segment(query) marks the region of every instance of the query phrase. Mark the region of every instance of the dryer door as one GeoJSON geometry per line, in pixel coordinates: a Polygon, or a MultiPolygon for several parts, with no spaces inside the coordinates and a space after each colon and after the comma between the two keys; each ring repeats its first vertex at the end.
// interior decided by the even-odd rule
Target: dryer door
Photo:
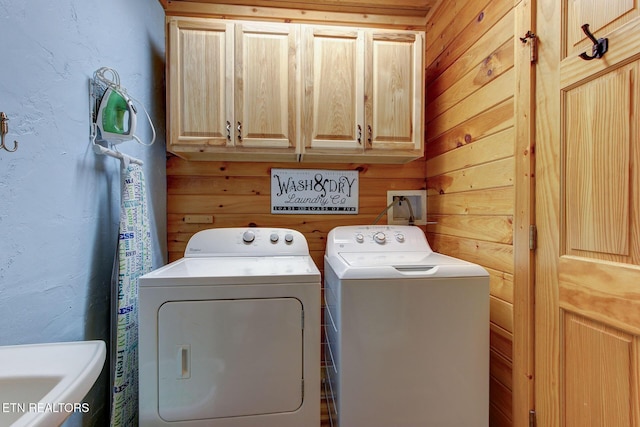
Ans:
{"type": "Polygon", "coordinates": [[[302,330],[302,304],[297,298],[265,298],[254,299],[191,301],[174,301],[163,304],[158,313],[158,359],[159,379],[158,390],[159,414],[166,421],[214,419],[296,411],[302,404],[303,353],[302,330]]]}

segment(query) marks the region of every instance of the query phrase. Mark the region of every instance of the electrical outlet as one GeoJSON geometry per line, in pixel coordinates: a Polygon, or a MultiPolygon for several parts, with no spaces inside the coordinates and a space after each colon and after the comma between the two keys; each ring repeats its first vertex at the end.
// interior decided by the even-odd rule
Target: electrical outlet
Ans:
{"type": "Polygon", "coordinates": [[[426,190],[396,190],[392,191],[387,191],[387,205],[389,205],[402,196],[407,200],[401,201],[397,201],[387,212],[387,223],[400,225],[404,224],[408,224],[411,213],[413,213],[414,221],[414,225],[426,225],[426,190]]]}

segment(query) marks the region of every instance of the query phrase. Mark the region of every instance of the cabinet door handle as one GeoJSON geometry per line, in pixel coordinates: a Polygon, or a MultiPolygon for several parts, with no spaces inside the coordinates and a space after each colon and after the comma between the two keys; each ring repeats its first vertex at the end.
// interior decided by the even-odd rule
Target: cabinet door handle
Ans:
{"type": "Polygon", "coordinates": [[[228,141],[231,141],[231,124],[228,120],[226,123],[227,137],[228,141]]]}
{"type": "Polygon", "coordinates": [[[367,126],[368,130],[368,138],[367,140],[369,145],[373,144],[372,143],[372,129],[371,125],[369,125],[367,126]]]}
{"type": "Polygon", "coordinates": [[[360,125],[357,125],[357,140],[358,144],[361,144],[362,134],[362,129],[360,125]]]}
{"type": "Polygon", "coordinates": [[[239,141],[242,141],[242,126],[241,122],[238,121],[238,125],[237,128],[238,132],[238,136],[237,137],[239,141]]]}

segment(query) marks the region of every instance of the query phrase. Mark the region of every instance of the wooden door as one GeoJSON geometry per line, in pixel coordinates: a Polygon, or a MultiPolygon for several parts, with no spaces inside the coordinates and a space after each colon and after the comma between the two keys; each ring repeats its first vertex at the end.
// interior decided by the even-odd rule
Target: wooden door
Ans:
{"type": "Polygon", "coordinates": [[[540,51],[537,76],[536,164],[538,247],[536,258],[536,405],[538,426],[568,427],[601,426],[621,427],[640,426],[640,107],[640,22],[637,2],[630,0],[538,0],[537,16],[540,51]],[[583,60],[578,55],[584,51],[591,57],[593,44],[580,28],[587,22],[596,38],[608,37],[609,50],[601,59],[583,60]]]}
{"type": "Polygon", "coordinates": [[[330,153],[338,149],[341,154],[359,154],[363,153],[364,99],[364,36],[360,29],[305,26],[303,30],[304,53],[303,122],[305,153],[330,153]]]}
{"type": "Polygon", "coordinates": [[[366,32],[365,59],[365,103],[366,149],[375,154],[379,151],[397,153],[404,151],[416,153],[419,158],[422,154],[423,140],[423,119],[424,69],[423,58],[424,34],[419,32],[370,30],[366,32]]]}
{"type": "Polygon", "coordinates": [[[297,53],[298,25],[267,23],[254,23],[244,22],[236,25],[236,54],[235,117],[234,122],[236,147],[254,148],[288,152],[295,156],[297,136],[297,102],[299,98],[297,53]]]}
{"type": "Polygon", "coordinates": [[[233,24],[205,19],[168,18],[168,40],[167,53],[168,85],[167,93],[169,137],[168,145],[170,151],[200,151],[205,147],[223,147],[232,142],[227,136],[227,121],[231,120],[233,100],[231,96],[233,92],[233,24]]]}

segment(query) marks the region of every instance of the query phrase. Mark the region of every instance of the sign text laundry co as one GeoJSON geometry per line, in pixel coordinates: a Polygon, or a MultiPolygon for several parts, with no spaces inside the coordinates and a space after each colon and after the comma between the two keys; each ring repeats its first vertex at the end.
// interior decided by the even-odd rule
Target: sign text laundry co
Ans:
{"type": "Polygon", "coordinates": [[[279,169],[271,169],[271,214],[358,214],[358,192],[359,186],[358,171],[279,169]]]}

